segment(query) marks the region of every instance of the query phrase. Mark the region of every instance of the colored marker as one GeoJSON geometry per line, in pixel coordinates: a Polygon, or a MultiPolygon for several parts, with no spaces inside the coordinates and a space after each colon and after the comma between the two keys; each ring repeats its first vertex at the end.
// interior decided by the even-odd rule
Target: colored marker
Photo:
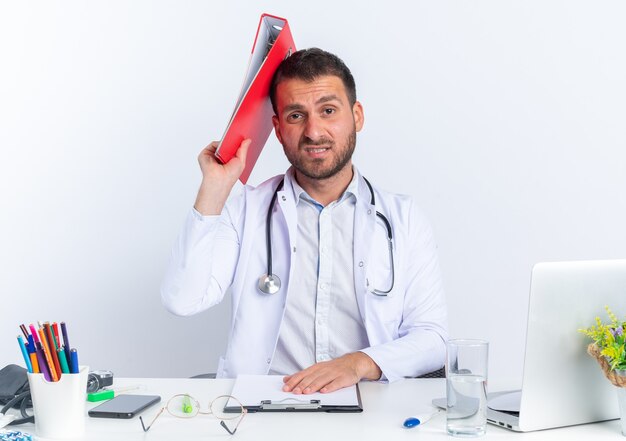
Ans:
{"type": "Polygon", "coordinates": [[[78,374],[79,372],[79,368],[77,350],[75,349],[71,349],[70,354],[71,354],[70,361],[70,373],[73,373],[78,374]]]}
{"type": "Polygon", "coordinates": [[[413,428],[424,424],[430,420],[430,419],[441,411],[439,409],[433,412],[423,414],[419,414],[414,417],[410,417],[405,420],[403,424],[403,428],[413,428]]]}
{"type": "Polygon", "coordinates": [[[68,363],[70,362],[71,358],[70,349],[71,347],[69,341],[66,324],[65,322],[60,322],[63,339],[63,341],[64,345],[63,345],[65,353],[68,363]]]}
{"type": "Polygon", "coordinates": [[[40,370],[46,380],[50,382],[52,379],[49,368],[48,368],[43,348],[39,340],[36,344],[36,353],[39,365],[40,370]]]}
{"type": "Polygon", "coordinates": [[[39,365],[38,362],[37,358],[36,353],[32,352],[33,353],[29,353],[30,361],[31,359],[31,364],[33,369],[33,373],[40,373],[39,365]]]}
{"type": "Polygon", "coordinates": [[[87,394],[87,401],[94,402],[112,399],[115,395],[115,391],[113,390],[104,390],[96,392],[87,394]]]}
{"type": "Polygon", "coordinates": [[[53,334],[57,348],[57,349],[61,347],[61,342],[59,336],[58,324],[55,322],[53,322],[51,326],[52,326],[53,334]]]}
{"type": "Polygon", "coordinates": [[[26,364],[27,369],[29,373],[33,373],[33,369],[30,358],[26,349],[23,339],[21,335],[20,334],[17,338],[23,356],[26,364]]]}
{"type": "Polygon", "coordinates": [[[36,354],[36,349],[35,342],[33,337],[34,336],[29,334],[28,336],[28,340],[27,349],[29,353],[30,358],[34,373],[40,373],[39,365],[38,360],[36,354]]]}
{"type": "Polygon", "coordinates": [[[182,412],[188,414],[192,413],[193,411],[193,406],[192,406],[190,397],[186,394],[183,398],[182,405],[182,412]]]}
{"type": "Polygon", "coordinates": [[[99,391],[87,394],[87,401],[94,402],[106,400],[111,399],[121,393],[126,392],[133,390],[139,389],[142,387],[138,385],[130,386],[120,388],[108,389],[103,389],[99,391]]]}
{"type": "Polygon", "coordinates": [[[28,340],[29,336],[28,330],[26,328],[24,324],[20,324],[20,328],[22,331],[26,339],[28,340]]]}
{"type": "Polygon", "coordinates": [[[57,349],[56,345],[50,324],[47,321],[44,325],[46,339],[49,351],[54,365],[53,366],[56,371],[57,377],[60,379],[62,372],[60,364],[57,353],[57,349]]]}
{"type": "Polygon", "coordinates": [[[39,335],[41,342],[41,346],[50,374],[50,376],[55,383],[59,378],[57,374],[55,366],[47,345],[46,340],[43,329],[39,329],[39,335]]]}
{"type": "Polygon", "coordinates": [[[59,359],[62,372],[66,374],[70,373],[67,360],[65,356],[63,349],[58,348],[57,353],[59,359]]]}
{"type": "Polygon", "coordinates": [[[29,327],[31,331],[31,335],[33,336],[35,342],[38,343],[39,341],[38,334],[33,324],[30,324],[29,327]]]}

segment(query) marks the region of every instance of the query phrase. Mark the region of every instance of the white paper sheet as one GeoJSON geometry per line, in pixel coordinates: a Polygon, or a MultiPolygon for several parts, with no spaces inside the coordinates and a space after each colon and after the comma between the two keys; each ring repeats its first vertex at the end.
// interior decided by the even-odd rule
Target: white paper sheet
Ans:
{"type": "MultiPolygon", "coordinates": [[[[283,403],[287,404],[302,403],[310,403],[310,400],[319,400],[323,406],[358,406],[357,386],[356,385],[333,392],[325,393],[301,394],[297,395],[290,392],[283,392],[282,388],[284,384],[282,375],[239,375],[236,381],[231,395],[238,399],[245,406],[259,406],[263,400],[270,400],[274,403],[283,403]]],[[[230,401],[227,406],[231,407],[230,401]]]]}

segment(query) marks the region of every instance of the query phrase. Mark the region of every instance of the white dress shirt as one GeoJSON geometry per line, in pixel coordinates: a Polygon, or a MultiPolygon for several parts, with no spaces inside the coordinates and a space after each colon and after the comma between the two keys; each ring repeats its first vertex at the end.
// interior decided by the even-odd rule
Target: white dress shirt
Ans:
{"type": "Polygon", "coordinates": [[[308,367],[317,362],[333,359],[370,346],[358,307],[354,283],[353,259],[354,219],[358,181],[356,172],[348,187],[341,197],[325,207],[313,199],[298,185],[292,169],[286,174],[287,188],[292,185],[298,218],[297,241],[298,246],[294,266],[297,276],[292,279],[293,292],[288,298],[270,373],[275,374],[291,374],[308,367]]]}

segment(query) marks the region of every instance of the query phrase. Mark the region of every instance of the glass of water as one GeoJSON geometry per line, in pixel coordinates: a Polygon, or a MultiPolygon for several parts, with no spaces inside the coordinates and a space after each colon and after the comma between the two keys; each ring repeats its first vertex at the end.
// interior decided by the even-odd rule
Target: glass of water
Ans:
{"type": "Polygon", "coordinates": [[[483,340],[469,339],[454,339],[448,341],[446,366],[447,378],[447,416],[446,427],[448,435],[463,437],[475,437],[484,435],[486,430],[487,416],[487,383],[488,361],[488,342],[483,340]]]}

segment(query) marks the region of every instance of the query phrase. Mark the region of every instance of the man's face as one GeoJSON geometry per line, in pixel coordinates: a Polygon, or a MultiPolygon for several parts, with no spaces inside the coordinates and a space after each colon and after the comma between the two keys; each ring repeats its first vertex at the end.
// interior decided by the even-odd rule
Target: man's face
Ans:
{"type": "Polygon", "coordinates": [[[295,79],[289,79],[279,82],[276,92],[276,103],[277,115],[272,118],[276,134],[288,159],[298,172],[311,179],[326,179],[351,166],[351,157],[356,145],[356,132],[361,130],[363,123],[363,109],[358,101],[351,107],[343,83],[338,76],[322,76],[311,82],[295,79]]]}

